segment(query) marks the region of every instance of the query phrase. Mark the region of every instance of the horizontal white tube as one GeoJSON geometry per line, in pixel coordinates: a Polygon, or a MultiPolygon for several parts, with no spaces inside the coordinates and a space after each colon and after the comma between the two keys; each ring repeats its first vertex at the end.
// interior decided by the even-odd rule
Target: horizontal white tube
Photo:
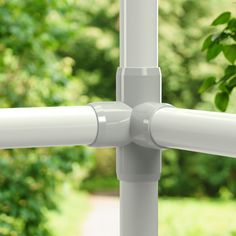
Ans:
{"type": "Polygon", "coordinates": [[[35,147],[73,145],[81,145],[90,144],[95,140],[97,133],[97,120],[95,112],[91,106],[77,106],[72,107],[60,107],[38,108],[12,108],[0,109],[0,149],[6,148],[35,147]]]}
{"type": "Polygon", "coordinates": [[[213,154],[219,155],[236,157],[236,115],[223,113],[201,111],[184,109],[170,108],[165,107],[157,111],[152,118],[151,127],[151,133],[152,137],[158,145],[169,148],[173,148],[213,154]]]}

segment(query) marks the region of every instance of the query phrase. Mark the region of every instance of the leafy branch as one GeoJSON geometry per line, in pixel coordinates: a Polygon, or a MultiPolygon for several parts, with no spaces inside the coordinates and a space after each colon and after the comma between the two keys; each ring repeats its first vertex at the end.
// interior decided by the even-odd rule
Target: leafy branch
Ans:
{"type": "Polygon", "coordinates": [[[215,97],[215,104],[218,109],[222,111],[226,110],[228,105],[230,96],[233,90],[236,86],[236,67],[235,63],[236,59],[236,18],[232,16],[232,12],[225,12],[220,15],[213,21],[211,25],[216,28],[217,28],[217,32],[208,36],[205,40],[202,47],[202,51],[206,52],[207,61],[211,61],[223,54],[224,57],[228,64],[228,66],[224,69],[224,73],[223,77],[219,78],[212,76],[205,79],[199,90],[200,93],[203,93],[211,88],[216,87],[218,91],[215,97]],[[218,30],[219,25],[224,26],[223,30],[218,30]]]}

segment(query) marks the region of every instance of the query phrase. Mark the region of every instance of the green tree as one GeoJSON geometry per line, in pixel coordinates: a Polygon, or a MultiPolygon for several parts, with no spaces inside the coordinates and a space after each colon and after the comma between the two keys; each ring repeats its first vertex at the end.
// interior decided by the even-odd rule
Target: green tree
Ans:
{"type": "Polygon", "coordinates": [[[216,76],[211,76],[204,80],[202,85],[199,90],[200,93],[204,93],[205,91],[214,87],[217,87],[217,93],[215,97],[215,104],[217,108],[221,111],[225,111],[227,108],[229,102],[229,98],[232,92],[236,85],[236,67],[235,63],[236,59],[236,18],[232,16],[231,12],[228,11],[221,14],[212,22],[212,26],[218,30],[207,37],[204,42],[202,48],[203,51],[206,51],[207,56],[207,60],[210,61],[220,56],[222,53],[228,65],[225,67],[223,76],[220,78],[216,78],[216,76]],[[223,29],[218,28],[221,26],[223,29]]]}
{"type": "MultiPolygon", "coordinates": [[[[60,54],[66,41],[72,37],[79,25],[81,31],[83,27],[76,23],[73,18],[77,13],[78,5],[72,1],[57,0],[53,1],[43,0],[36,1],[32,0],[2,0],[0,6],[0,107],[21,107],[42,106],[75,105],[87,103],[89,99],[85,92],[85,86],[77,75],[73,74],[73,67],[76,59],[60,54]]],[[[55,195],[61,183],[65,181],[72,172],[88,166],[91,153],[88,149],[72,147],[67,148],[24,149],[0,151],[0,235],[7,236],[46,236],[50,234],[47,228],[46,211],[56,208],[55,195]]]]}

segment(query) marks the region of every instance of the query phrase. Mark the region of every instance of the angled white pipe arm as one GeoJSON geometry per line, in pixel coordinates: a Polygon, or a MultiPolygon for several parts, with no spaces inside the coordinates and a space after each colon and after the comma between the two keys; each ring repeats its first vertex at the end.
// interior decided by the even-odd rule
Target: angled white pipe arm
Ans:
{"type": "Polygon", "coordinates": [[[131,113],[132,109],[124,103],[118,102],[98,102],[96,103],[92,103],[88,106],[57,107],[35,108],[10,108],[0,109],[0,149],[15,148],[40,147],[55,146],[61,146],[88,145],[96,147],[112,147],[123,146],[130,143],[131,139],[129,131],[131,113]]]}
{"type": "Polygon", "coordinates": [[[131,133],[132,139],[136,144],[154,149],[173,148],[198,152],[234,157],[236,157],[236,114],[230,114],[224,113],[203,111],[199,110],[181,109],[173,107],[169,104],[153,103],[144,103],[135,107],[132,112],[131,119],[131,133]]]}
{"type": "Polygon", "coordinates": [[[95,140],[97,133],[97,118],[94,109],[90,106],[79,106],[75,107],[59,107],[37,108],[10,108],[0,109],[0,149],[7,148],[39,147],[66,145],[86,145],[90,144],[95,140]]]}
{"type": "Polygon", "coordinates": [[[158,110],[152,117],[150,130],[153,138],[158,145],[163,147],[180,149],[219,155],[236,157],[236,114],[231,114],[215,112],[210,112],[197,110],[181,109],[165,107],[158,110]]]}

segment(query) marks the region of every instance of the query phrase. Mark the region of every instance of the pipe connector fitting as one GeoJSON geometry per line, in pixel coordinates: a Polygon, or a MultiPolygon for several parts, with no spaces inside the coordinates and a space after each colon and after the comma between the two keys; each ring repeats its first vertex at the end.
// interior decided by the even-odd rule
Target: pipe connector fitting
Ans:
{"type": "Polygon", "coordinates": [[[121,102],[97,102],[89,104],[91,105],[95,111],[97,118],[98,128],[97,135],[94,141],[90,146],[95,147],[118,147],[127,145],[131,142],[130,129],[130,120],[132,109],[127,105],[121,102]]]}
{"type": "Polygon", "coordinates": [[[132,143],[145,148],[152,149],[160,149],[164,148],[156,143],[152,136],[151,129],[152,120],[155,113],[162,109],[166,107],[173,107],[168,104],[154,103],[150,102],[141,104],[134,107],[133,109],[124,103],[120,102],[97,102],[89,104],[94,110],[96,114],[97,118],[97,133],[96,137],[94,141],[90,146],[95,147],[122,147],[132,143]]]}
{"type": "Polygon", "coordinates": [[[132,141],[138,145],[154,149],[160,149],[165,148],[160,146],[156,143],[152,137],[151,130],[151,125],[152,119],[154,115],[157,111],[166,107],[172,107],[172,106],[168,104],[154,103],[143,103],[134,107],[131,116],[130,129],[132,140],[132,141]]]}

